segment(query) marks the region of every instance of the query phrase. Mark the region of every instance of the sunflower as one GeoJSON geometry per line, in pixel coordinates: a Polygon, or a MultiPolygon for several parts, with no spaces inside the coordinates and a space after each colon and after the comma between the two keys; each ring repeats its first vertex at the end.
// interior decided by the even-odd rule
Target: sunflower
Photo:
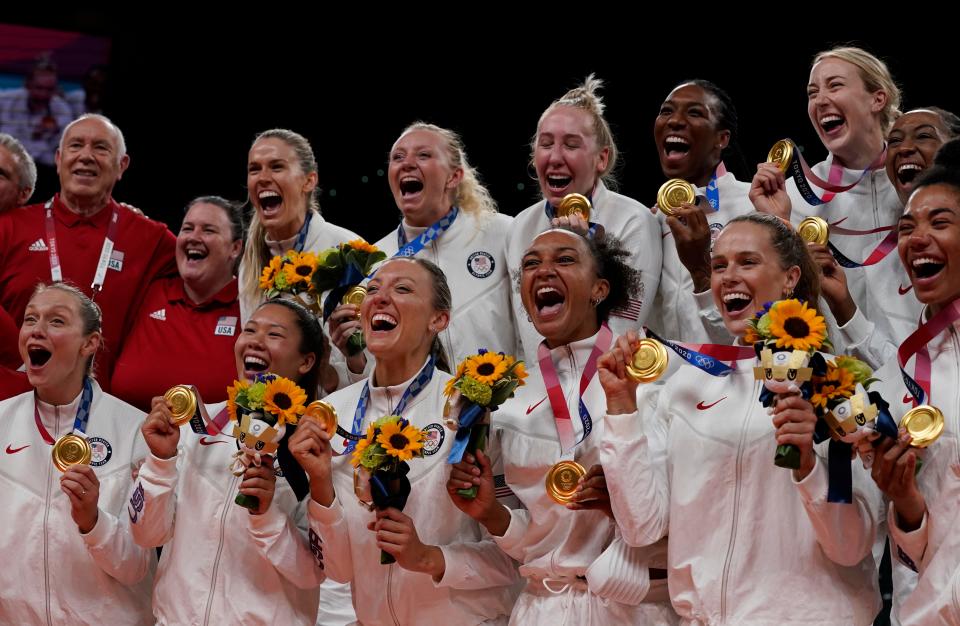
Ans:
{"type": "Polygon", "coordinates": [[[259,287],[263,290],[273,289],[276,276],[282,266],[283,260],[281,256],[276,256],[271,259],[268,265],[263,268],[259,281],[259,287]]]}
{"type": "Polygon", "coordinates": [[[305,283],[309,284],[311,277],[317,266],[317,257],[312,253],[307,252],[299,254],[295,257],[291,256],[290,262],[285,265],[283,269],[286,279],[288,285],[292,286],[301,283],[305,283]]]}
{"type": "Polygon", "coordinates": [[[518,386],[525,385],[524,380],[528,375],[525,368],[525,364],[522,360],[516,363],[513,369],[513,375],[518,381],[518,386]]]}
{"type": "Polygon", "coordinates": [[[855,392],[856,381],[853,373],[842,367],[838,367],[831,361],[827,366],[827,372],[820,382],[810,400],[814,406],[826,409],[831,400],[850,398],[855,392]]]}
{"type": "Polygon", "coordinates": [[[507,365],[502,355],[487,352],[470,358],[466,361],[466,373],[479,382],[486,384],[491,385],[507,370],[507,365]]]}
{"type": "Polygon", "coordinates": [[[744,333],[743,338],[743,342],[748,345],[753,344],[761,340],[760,336],[752,325],[748,325],[744,333]]]}
{"type": "Polygon", "coordinates": [[[351,457],[351,463],[354,467],[358,467],[361,463],[361,459],[364,451],[371,443],[366,437],[357,442],[351,457]]]}
{"type": "Polygon", "coordinates": [[[264,410],[276,416],[278,425],[286,423],[295,424],[298,420],[298,416],[303,413],[305,409],[304,404],[307,398],[305,392],[293,382],[285,378],[279,377],[267,385],[264,397],[264,410]]]}
{"type": "Polygon", "coordinates": [[[459,378],[450,378],[445,385],[444,391],[444,395],[448,397],[452,395],[456,388],[456,384],[459,378]]]}
{"type": "Polygon", "coordinates": [[[371,254],[375,253],[379,251],[377,247],[365,241],[363,238],[349,241],[345,245],[359,252],[363,252],[371,254]]]}
{"type": "Polygon", "coordinates": [[[393,421],[385,424],[380,428],[380,433],[377,437],[377,441],[388,455],[395,457],[400,461],[410,460],[422,450],[424,436],[423,432],[409,424],[403,427],[399,421],[393,421]]]}
{"type": "Polygon", "coordinates": [[[795,299],[777,302],[770,310],[770,332],[772,336],[777,338],[775,346],[806,351],[820,348],[826,338],[826,325],[823,317],[818,315],[815,309],[811,308],[795,299]]]}
{"type": "Polygon", "coordinates": [[[238,422],[237,409],[237,403],[236,399],[239,392],[248,387],[247,383],[235,380],[233,385],[229,386],[227,390],[228,395],[227,408],[229,419],[235,422],[238,422]]]}

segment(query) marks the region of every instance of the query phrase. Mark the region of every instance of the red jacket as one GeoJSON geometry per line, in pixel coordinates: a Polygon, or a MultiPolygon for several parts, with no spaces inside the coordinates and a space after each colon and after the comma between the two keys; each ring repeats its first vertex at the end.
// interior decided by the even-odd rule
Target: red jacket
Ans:
{"type": "MultiPolygon", "coordinates": [[[[108,391],[114,362],[133,315],[142,301],[146,285],[155,277],[176,272],[174,253],[176,239],[164,224],[149,219],[117,204],[112,198],[104,209],[89,217],[78,215],[64,206],[57,194],[53,202],[56,242],[63,278],[91,296],[91,286],[112,213],[116,207],[119,213],[116,240],[102,290],[95,298],[102,310],[104,343],[97,355],[96,372],[102,387],[108,391]]],[[[37,204],[11,210],[0,215],[0,304],[9,312],[18,327],[22,322],[24,310],[38,282],[51,282],[50,245],[46,232],[44,204],[37,204]]]]}

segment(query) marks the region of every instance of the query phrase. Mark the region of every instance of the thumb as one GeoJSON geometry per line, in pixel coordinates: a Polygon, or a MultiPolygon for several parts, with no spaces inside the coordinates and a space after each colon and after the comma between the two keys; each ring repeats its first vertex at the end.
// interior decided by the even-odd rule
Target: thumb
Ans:
{"type": "Polygon", "coordinates": [[[489,475],[492,476],[492,468],[490,460],[488,456],[481,450],[476,450],[476,458],[479,466],[481,470],[481,474],[485,476],[489,475]]]}

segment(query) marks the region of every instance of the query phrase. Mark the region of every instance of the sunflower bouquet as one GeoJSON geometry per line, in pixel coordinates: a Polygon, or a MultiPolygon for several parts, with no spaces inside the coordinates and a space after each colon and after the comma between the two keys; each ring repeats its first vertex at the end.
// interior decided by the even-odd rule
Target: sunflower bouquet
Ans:
{"type": "MultiPolygon", "coordinates": [[[[369,484],[369,494],[374,506],[380,509],[391,507],[403,510],[412,488],[407,475],[409,468],[407,462],[416,457],[423,457],[423,444],[426,438],[426,433],[412,425],[408,420],[396,415],[389,415],[379,419],[369,425],[364,437],[358,441],[352,453],[351,462],[355,469],[355,487],[359,496],[366,490],[361,487],[361,482],[369,484]]],[[[381,564],[395,563],[395,557],[381,550],[381,564]]]]}
{"type": "Polygon", "coordinates": [[[312,282],[312,278],[317,266],[318,261],[317,256],[310,252],[301,252],[291,249],[283,255],[273,257],[269,263],[263,268],[259,281],[259,286],[268,300],[290,294],[316,313],[320,311],[317,299],[317,295],[312,282]]]}
{"type": "MultiPolygon", "coordinates": [[[[484,449],[489,428],[489,415],[514,394],[517,387],[523,385],[527,375],[524,362],[510,355],[479,349],[477,354],[469,356],[459,364],[456,374],[446,385],[445,394],[448,398],[444,413],[448,426],[457,433],[448,458],[450,464],[459,463],[466,452],[474,453],[484,449]],[[452,407],[460,405],[458,417],[450,418],[452,407]]],[[[477,486],[469,488],[458,490],[458,494],[466,498],[476,498],[477,486]]]]}
{"type": "Polygon", "coordinates": [[[820,416],[832,439],[855,445],[872,431],[896,438],[897,428],[889,414],[888,405],[877,392],[868,391],[871,385],[878,381],[869,365],[852,356],[839,356],[826,364],[826,374],[813,378],[813,392],[810,399],[818,416],[820,416]]]}
{"type": "MultiPolygon", "coordinates": [[[[312,288],[317,293],[329,292],[323,302],[322,313],[325,322],[328,318],[347,293],[364,281],[376,265],[386,259],[386,253],[362,239],[356,239],[318,252],[316,268],[311,277],[312,288]]],[[[357,331],[348,341],[348,348],[350,355],[356,354],[365,348],[362,332],[357,331]]]]}
{"type": "MultiPolygon", "coordinates": [[[[744,340],[753,344],[761,363],[754,368],[755,378],[764,384],[759,400],[766,408],[774,404],[778,395],[788,393],[798,387],[803,398],[809,400],[813,393],[812,381],[815,376],[823,376],[826,371],[826,363],[817,350],[831,347],[827,336],[825,319],[812,307],[793,298],[768,303],[749,321],[744,340]]],[[[776,447],[775,465],[791,469],[798,469],[801,461],[798,448],[790,443],[776,447]]]]}
{"type": "MultiPolygon", "coordinates": [[[[239,448],[230,467],[234,475],[241,476],[251,464],[260,467],[263,455],[274,455],[286,431],[286,424],[296,424],[304,410],[307,396],[303,389],[289,379],[270,373],[256,375],[254,382],[236,381],[228,390],[227,410],[230,420],[234,422],[233,435],[237,440],[239,448]]],[[[255,510],[259,505],[258,498],[239,494],[235,498],[236,504],[255,510]]]]}

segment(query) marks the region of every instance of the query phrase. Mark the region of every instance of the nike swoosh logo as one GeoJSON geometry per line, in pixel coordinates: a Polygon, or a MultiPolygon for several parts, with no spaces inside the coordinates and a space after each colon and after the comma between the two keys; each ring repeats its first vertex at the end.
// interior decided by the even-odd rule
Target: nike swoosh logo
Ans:
{"type": "Polygon", "coordinates": [[[910,404],[913,402],[913,398],[911,394],[907,393],[906,395],[905,393],[902,400],[903,404],[910,404]]]}
{"type": "Polygon", "coordinates": [[[526,413],[528,415],[538,406],[544,402],[547,398],[547,396],[545,396],[545,397],[535,404],[531,406],[529,404],[526,413]]]}
{"type": "Polygon", "coordinates": [[[199,443],[205,446],[212,445],[218,443],[228,443],[227,441],[221,440],[211,440],[204,436],[200,438],[199,443]]]}
{"type": "Polygon", "coordinates": [[[29,447],[30,444],[25,445],[19,448],[13,449],[9,444],[6,448],[6,453],[9,454],[14,454],[21,451],[26,448],[29,447]]]}
{"type": "Polygon", "coordinates": [[[898,286],[898,291],[901,296],[906,294],[907,293],[912,289],[913,285],[912,284],[905,288],[901,285],[902,286],[898,286]]]}
{"type": "Polygon", "coordinates": [[[703,400],[698,403],[696,408],[699,410],[707,410],[711,408],[717,404],[721,401],[726,399],[727,397],[725,396],[710,404],[704,404],[703,400]]]}

